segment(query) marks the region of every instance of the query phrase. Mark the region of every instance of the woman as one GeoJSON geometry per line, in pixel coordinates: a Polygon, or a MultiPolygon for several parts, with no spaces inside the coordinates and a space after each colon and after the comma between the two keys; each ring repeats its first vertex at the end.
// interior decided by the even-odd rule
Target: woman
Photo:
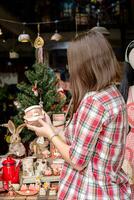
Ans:
{"type": "Polygon", "coordinates": [[[68,59],[70,78],[70,83],[73,102],[73,107],[72,116],[70,122],[65,129],[64,134],[65,138],[58,135],[55,128],[51,125],[47,115],[46,116],[46,122],[39,120],[41,127],[32,126],[27,123],[28,128],[36,132],[37,135],[46,137],[54,144],[61,154],[65,161],[61,176],[58,194],[58,200],[115,200],[123,200],[130,199],[130,189],[127,177],[121,168],[124,157],[124,154],[127,130],[128,132],[126,109],[125,103],[121,95],[115,85],[115,81],[119,81],[120,75],[118,63],[110,45],[101,33],[93,31],[90,31],[79,36],[73,41],[70,44],[68,50],[68,59]]]}

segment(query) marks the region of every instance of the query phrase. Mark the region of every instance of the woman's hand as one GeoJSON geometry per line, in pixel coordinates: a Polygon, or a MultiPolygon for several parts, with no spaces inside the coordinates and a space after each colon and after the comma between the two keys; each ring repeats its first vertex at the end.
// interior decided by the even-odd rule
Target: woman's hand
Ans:
{"type": "Polygon", "coordinates": [[[45,120],[49,125],[53,125],[52,124],[51,120],[49,116],[45,111],[45,120]]]}
{"type": "MultiPolygon", "coordinates": [[[[26,120],[25,124],[26,123],[27,128],[35,132],[37,136],[41,136],[45,137],[49,139],[55,134],[53,129],[52,128],[50,124],[51,120],[48,120],[51,118],[47,117],[45,120],[47,121],[46,123],[45,121],[41,119],[38,120],[38,122],[40,125],[41,126],[36,126],[29,124],[26,120]]],[[[45,116],[46,118],[46,115],[45,116]]]]}

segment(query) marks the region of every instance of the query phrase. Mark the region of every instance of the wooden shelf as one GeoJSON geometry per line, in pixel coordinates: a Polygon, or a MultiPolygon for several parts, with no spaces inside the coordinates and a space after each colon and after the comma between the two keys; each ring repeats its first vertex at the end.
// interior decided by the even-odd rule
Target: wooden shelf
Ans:
{"type": "Polygon", "coordinates": [[[9,196],[6,194],[7,195],[3,194],[0,194],[0,200],[56,200],[57,198],[57,197],[53,195],[49,196],[51,195],[42,196],[38,195],[30,196],[24,196],[16,195],[16,194],[13,196],[9,196]]]}
{"type": "MultiPolygon", "coordinates": [[[[60,178],[59,176],[42,176],[41,178],[41,182],[59,182],[60,178]]],[[[21,183],[27,184],[36,183],[36,176],[29,177],[23,176],[21,178],[21,183]]]]}

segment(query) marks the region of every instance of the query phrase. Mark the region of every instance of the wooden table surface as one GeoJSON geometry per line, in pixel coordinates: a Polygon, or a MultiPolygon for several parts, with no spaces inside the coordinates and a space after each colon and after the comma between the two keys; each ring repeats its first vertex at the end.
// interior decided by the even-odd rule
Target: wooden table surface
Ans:
{"type": "Polygon", "coordinates": [[[6,193],[1,193],[0,196],[0,200],[56,200],[56,196],[47,196],[49,195],[43,196],[36,195],[30,196],[24,196],[16,194],[15,194],[12,196],[10,196],[6,193]]]}

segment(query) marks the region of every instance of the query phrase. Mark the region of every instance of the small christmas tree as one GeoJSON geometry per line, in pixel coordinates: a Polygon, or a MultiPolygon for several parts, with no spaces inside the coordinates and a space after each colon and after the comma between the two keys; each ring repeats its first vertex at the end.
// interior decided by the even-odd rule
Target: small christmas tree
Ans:
{"type": "MultiPolygon", "coordinates": [[[[23,115],[24,117],[24,109],[25,109],[30,106],[40,104],[46,112],[53,114],[54,113],[61,113],[66,100],[65,98],[61,98],[61,96],[58,92],[57,90],[57,86],[58,80],[54,72],[48,65],[47,59],[44,63],[43,63],[39,56],[37,56],[36,62],[32,67],[30,70],[25,71],[26,80],[24,83],[24,81],[18,84],[17,87],[19,90],[19,92],[17,96],[17,101],[18,113],[14,118],[15,123],[18,125],[24,122],[23,115]]],[[[22,137],[23,142],[30,140],[33,134],[28,130],[24,129],[22,137]]],[[[37,49],[37,55],[39,54],[40,56],[40,49],[37,49]]]]}

